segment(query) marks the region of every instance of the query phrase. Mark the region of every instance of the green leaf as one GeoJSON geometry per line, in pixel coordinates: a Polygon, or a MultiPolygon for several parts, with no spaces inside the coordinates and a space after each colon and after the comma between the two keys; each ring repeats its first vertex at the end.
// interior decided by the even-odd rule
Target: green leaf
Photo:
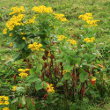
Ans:
{"type": "Polygon", "coordinates": [[[22,100],[21,98],[22,102],[22,104],[25,105],[26,103],[25,96],[22,96],[22,100]]]}
{"type": "Polygon", "coordinates": [[[43,87],[42,81],[39,79],[38,78],[35,84],[35,89],[38,90],[42,89],[43,87]]]}
{"type": "Polygon", "coordinates": [[[70,80],[71,78],[70,72],[66,72],[68,73],[65,73],[61,81],[70,80]]]}
{"type": "Polygon", "coordinates": [[[27,77],[26,81],[29,83],[36,82],[38,79],[39,81],[39,79],[36,74],[32,74],[28,77],[27,77]]]}
{"type": "Polygon", "coordinates": [[[80,75],[79,76],[80,82],[82,82],[82,83],[87,80],[88,76],[87,72],[85,72],[85,71],[81,69],[80,71],[80,75]]]}

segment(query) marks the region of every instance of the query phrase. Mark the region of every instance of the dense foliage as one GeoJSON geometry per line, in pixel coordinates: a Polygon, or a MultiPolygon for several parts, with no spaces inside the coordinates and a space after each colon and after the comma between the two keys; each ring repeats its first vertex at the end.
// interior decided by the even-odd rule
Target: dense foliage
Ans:
{"type": "Polygon", "coordinates": [[[23,6],[19,7],[12,7],[10,12],[8,16],[9,19],[7,21],[3,31],[4,36],[9,38],[8,42],[10,47],[15,51],[13,56],[13,60],[4,63],[4,65],[1,64],[2,70],[0,75],[4,78],[0,80],[1,83],[0,88],[0,107],[4,110],[9,110],[9,108],[15,110],[52,110],[74,110],[72,109],[79,110],[83,110],[88,109],[81,106],[90,103],[98,103],[103,100],[105,100],[105,96],[109,96],[110,86],[109,82],[109,78],[110,66],[108,61],[109,59],[109,46],[103,47],[101,43],[97,43],[96,40],[98,22],[100,26],[100,20],[96,20],[91,13],[87,13],[79,15],[79,19],[82,19],[84,25],[80,26],[80,30],[84,31],[84,34],[80,34],[80,36],[70,36],[63,26],[69,22],[64,14],[60,14],[55,12],[51,7],[47,7],[42,5],[43,6],[36,6],[31,9],[33,10],[26,10],[23,6]],[[4,84],[4,79],[6,81],[4,84]],[[79,104],[79,107],[76,105],[79,104]]]}

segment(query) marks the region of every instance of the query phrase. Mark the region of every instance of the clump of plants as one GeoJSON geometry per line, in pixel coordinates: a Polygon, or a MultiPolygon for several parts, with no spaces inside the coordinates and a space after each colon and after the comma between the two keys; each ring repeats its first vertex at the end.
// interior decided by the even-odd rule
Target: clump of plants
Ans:
{"type": "Polygon", "coordinates": [[[29,12],[22,6],[20,7],[12,7],[9,15],[9,19],[6,23],[5,27],[3,31],[4,36],[10,37],[10,46],[16,50],[16,54],[11,63],[15,66],[17,61],[18,63],[20,65],[13,69],[17,71],[9,76],[11,79],[9,82],[11,83],[9,92],[10,98],[10,109],[13,105],[15,110],[26,108],[24,109],[31,110],[39,109],[42,110],[54,110],[61,109],[65,110],[74,109],[78,110],[79,109],[75,103],[81,102],[85,101],[85,106],[90,100],[95,101],[100,100],[100,96],[105,96],[102,91],[105,91],[106,79],[103,79],[104,72],[106,69],[104,65],[102,60],[100,60],[101,54],[97,46],[96,39],[95,37],[96,33],[95,29],[97,28],[99,20],[94,20],[92,13],[87,13],[78,17],[88,23],[80,28],[87,32],[85,35],[81,35],[78,40],[78,38],[72,38],[65,30],[63,26],[64,23],[70,23],[67,19],[64,14],[60,14],[55,12],[51,7],[41,6],[37,6],[33,7],[29,12]]]}

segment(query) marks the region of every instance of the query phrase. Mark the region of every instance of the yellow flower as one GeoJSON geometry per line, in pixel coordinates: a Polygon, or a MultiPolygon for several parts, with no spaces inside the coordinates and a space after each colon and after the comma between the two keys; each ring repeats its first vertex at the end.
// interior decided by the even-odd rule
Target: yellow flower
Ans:
{"type": "Polygon", "coordinates": [[[21,78],[25,78],[29,75],[26,73],[19,73],[19,75],[21,78]]]}
{"type": "Polygon", "coordinates": [[[96,81],[96,77],[92,77],[91,79],[92,81],[96,81]]]}
{"type": "Polygon", "coordinates": [[[53,9],[51,7],[47,7],[43,5],[41,6],[36,6],[32,8],[32,10],[38,13],[53,13],[53,9]]]}
{"type": "Polygon", "coordinates": [[[9,110],[9,108],[7,107],[5,107],[1,110],[9,110]]]}
{"type": "Polygon", "coordinates": [[[63,70],[63,75],[68,72],[70,71],[67,70],[63,70]]]}
{"type": "Polygon", "coordinates": [[[48,53],[49,58],[51,55],[50,50],[48,53]]]}
{"type": "Polygon", "coordinates": [[[12,91],[16,91],[17,87],[18,86],[13,86],[12,89],[12,91]]]}
{"type": "Polygon", "coordinates": [[[58,40],[61,41],[67,38],[68,37],[66,37],[63,35],[58,35],[58,40]]]}
{"type": "Polygon", "coordinates": [[[91,43],[95,41],[95,37],[88,38],[88,37],[84,39],[84,42],[88,43],[92,42],[91,43]]]}
{"type": "Polygon", "coordinates": [[[22,32],[19,34],[24,35],[26,34],[22,32]]]}
{"type": "Polygon", "coordinates": [[[87,20],[86,22],[91,26],[97,26],[97,22],[101,21],[99,20],[87,20]]]}
{"type": "Polygon", "coordinates": [[[21,7],[12,7],[11,10],[13,12],[9,13],[9,15],[18,14],[24,12],[25,12],[25,10],[23,6],[19,6],[21,7]]]}
{"type": "Polygon", "coordinates": [[[65,15],[64,14],[60,14],[54,13],[55,18],[63,22],[68,21],[65,17],[65,15]]]}
{"type": "Polygon", "coordinates": [[[25,69],[20,69],[22,68],[18,69],[19,72],[23,72],[24,70],[25,69]]]}
{"type": "Polygon", "coordinates": [[[54,93],[55,91],[53,85],[54,84],[51,84],[47,83],[47,88],[46,89],[48,93],[54,93]]]}
{"type": "Polygon", "coordinates": [[[4,28],[3,30],[3,34],[7,34],[7,28],[4,28]]]}
{"type": "Polygon", "coordinates": [[[4,102],[5,105],[9,105],[9,102],[7,101],[4,102]]]}
{"type": "Polygon", "coordinates": [[[31,69],[27,68],[26,67],[25,71],[29,71],[31,69]]]}
{"type": "Polygon", "coordinates": [[[86,13],[84,14],[79,16],[79,18],[80,18],[85,21],[93,19],[92,14],[93,13],[86,13]]]}
{"type": "Polygon", "coordinates": [[[13,47],[13,43],[12,42],[8,45],[11,47],[13,47]]]}
{"type": "Polygon", "coordinates": [[[30,70],[29,68],[23,69],[21,68],[17,70],[20,72],[26,72],[30,70]]]}
{"type": "Polygon", "coordinates": [[[19,73],[20,71],[19,76],[22,78],[24,78],[28,76],[27,72],[31,69],[28,68],[24,69],[20,69],[22,68],[18,69],[19,73]]]}
{"type": "Polygon", "coordinates": [[[42,47],[42,44],[35,42],[33,44],[29,44],[28,47],[30,49],[33,51],[44,51],[44,49],[40,47],[42,47]]]}
{"type": "Polygon", "coordinates": [[[76,45],[77,43],[77,41],[72,39],[69,39],[66,41],[73,45],[76,45]]]}
{"type": "Polygon", "coordinates": [[[9,97],[7,96],[3,96],[3,99],[7,101],[8,99],[9,101],[9,97]]]}
{"type": "Polygon", "coordinates": [[[26,40],[26,37],[22,37],[22,40],[26,40]]]}
{"type": "Polygon", "coordinates": [[[2,101],[0,101],[0,105],[3,105],[5,103],[2,101]]]}
{"type": "Polygon", "coordinates": [[[36,16],[35,18],[35,16],[33,17],[26,22],[26,24],[30,24],[35,23],[36,16]]]}
{"type": "Polygon", "coordinates": [[[8,105],[9,104],[8,99],[9,101],[9,97],[7,96],[0,96],[0,105],[8,105]]]}
{"type": "Polygon", "coordinates": [[[11,37],[14,35],[11,33],[8,35],[11,37]]]}

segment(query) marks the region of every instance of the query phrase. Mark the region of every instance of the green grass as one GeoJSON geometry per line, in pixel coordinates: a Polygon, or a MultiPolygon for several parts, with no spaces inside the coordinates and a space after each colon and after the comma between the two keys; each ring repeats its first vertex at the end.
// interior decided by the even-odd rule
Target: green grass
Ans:
{"type": "MultiPolygon", "coordinates": [[[[70,22],[65,26],[67,30],[67,33],[71,35],[72,36],[78,36],[83,32],[79,29],[82,24],[81,20],[78,19],[78,16],[81,14],[87,13],[88,12],[93,13],[95,19],[98,19],[102,21],[99,24],[97,32],[97,42],[102,42],[109,43],[110,41],[109,35],[110,33],[110,14],[109,15],[110,9],[110,0],[0,0],[0,55],[4,54],[8,54],[11,58],[10,54],[12,54],[10,51],[11,49],[7,47],[6,42],[7,39],[4,39],[2,36],[2,30],[4,26],[4,22],[7,20],[7,16],[6,15],[11,7],[16,6],[22,6],[20,5],[30,8],[36,5],[44,5],[53,7],[53,9],[57,12],[65,14],[67,18],[68,18],[70,22]]],[[[110,104],[106,104],[104,108],[98,107],[93,107],[89,109],[91,110],[110,110],[110,104]]],[[[5,56],[2,58],[6,60],[10,58],[5,55],[5,56]]]]}

